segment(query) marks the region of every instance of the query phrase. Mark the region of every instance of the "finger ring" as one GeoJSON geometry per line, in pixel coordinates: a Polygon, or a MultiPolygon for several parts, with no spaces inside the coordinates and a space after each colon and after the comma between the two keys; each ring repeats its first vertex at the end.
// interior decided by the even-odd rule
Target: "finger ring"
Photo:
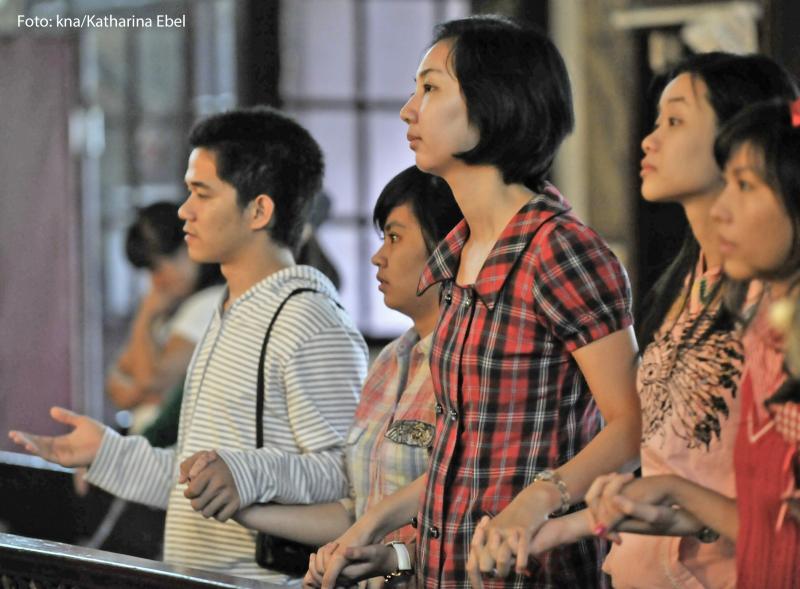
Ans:
{"type": "Polygon", "coordinates": [[[496,567],[495,567],[491,569],[490,575],[493,577],[499,577],[499,573],[496,567]]]}

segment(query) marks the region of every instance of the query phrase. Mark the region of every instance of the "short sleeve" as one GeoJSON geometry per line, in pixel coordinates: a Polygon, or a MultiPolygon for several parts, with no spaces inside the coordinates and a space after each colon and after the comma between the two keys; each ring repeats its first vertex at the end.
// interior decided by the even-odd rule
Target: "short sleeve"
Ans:
{"type": "Polygon", "coordinates": [[[224,286],[215,286],[204,289],[191,296],[180,305],[174,316],[169,323],[169,336],[178,336],[196,344],[202,337],[216,307],[220,302],[224,286]]]}
{"type": "Polygon", "coordinates": [[[573,222],[557,223],[545,228],[537,235],[534,259],[537,267],[533,286],[535,304],[543,321],[570,352],[612,333],[630,326],[633,322],[631,307],[631,288],[625,269],[603,240],[591,229],[573,222]]]}

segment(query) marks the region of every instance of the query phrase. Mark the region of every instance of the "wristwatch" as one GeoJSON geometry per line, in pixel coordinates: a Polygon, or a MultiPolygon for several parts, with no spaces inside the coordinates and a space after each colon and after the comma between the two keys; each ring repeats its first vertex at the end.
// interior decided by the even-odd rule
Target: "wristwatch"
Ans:
{"type": "Polygon", "coordinates": [[[410,556],[408,550],[402,541],[392,541],[387,543],[387,545],[393,548],[397,557],[397,569],[394,571],[385,575],[384,580],[387,585],[395,579],[399,577],[405,577],[413,575],[414,571],[411,562],[410,556]]]}

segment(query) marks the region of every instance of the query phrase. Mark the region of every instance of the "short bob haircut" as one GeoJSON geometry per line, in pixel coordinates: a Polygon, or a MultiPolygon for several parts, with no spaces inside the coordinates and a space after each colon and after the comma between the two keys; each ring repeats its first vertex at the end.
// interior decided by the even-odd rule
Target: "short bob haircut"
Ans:
{"type": "Polygon", "coordinates": [[[748,149],[755,170],[781,201],[791,221],[793,229],[793,241],[791,251],[783,266],[768,275],[759,277],[765,279],[781,279],[797,277],[800,272],[800,127],[792,126],[789,102],[781,99],[757,104],[742,111],[722,128],[715,143],[715,155],[718,165],[723,169],[729,160],[741,149],[748,149]]]}
{"type": "MultiPolygon", "coordinates": [[[[179,205],[171,202],[161,201],[136,210],[136,217],[127,230],[125,248],[127,258],[134,267],[155,272],[159,263],[159,258],[166,258],[174,256],[185,248],[183,223],[178,216],[179,205]]],[[[218,264],[200,264],[197,283],[195,285],[195,291],[223,281],[218,264]]]]}
{"type": "Polygon", "coordinates": [[[269,107],[257,107],[230,111],[209,117],[196,124],[188,136],[191,147],[208,149],[215,154],[218,177],[236,188],[238,204],[243,209],[259,194],[266,194],[273,200],[275,208],[273,218],[268,229],[273,240],[294,250],[297,245],[315,193],[320,189],[324,169],[323,156],[318,144],[306,130],[292,119],[269,107]]]}
{"type": "Polygon", "coordinates": [[[391,211],[397,207],[408,203],[421,228],[429,255],[463,217],[459,208],[447,183],[440,178],[420,171],[416,166],[411,166],[398,174],[386,185],[379,196],[374,208],[373,223],[378,231],[382,232],[391,211]]]}
{"type": "Polygon", "coordinates": [[[470,122],[479,132],[479,142],[473,149],[454,155],[469,164],[488,164],[498,167],[506,184],[521,183],[536,191],[542,191],[557,150],[563,140],[573,130],[574,122],[571,88],[566,66],[556,47],[543,33],[504,17],[493,15],[479,15],[440,24],[435,29],[432,45],[444,40],[451,43],[450,61],[464,97],[470,122]]]}

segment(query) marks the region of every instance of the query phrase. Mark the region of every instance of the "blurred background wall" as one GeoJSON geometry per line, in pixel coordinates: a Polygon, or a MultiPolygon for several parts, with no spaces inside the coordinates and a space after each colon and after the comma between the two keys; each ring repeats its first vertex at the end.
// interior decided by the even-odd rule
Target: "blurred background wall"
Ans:
{"type": "Polygon", "coordinates": [[[655,0],[0,0],[0,376],[0,433],[12,427],[52,431],[45,408],[57,402],[108,420],[111,409],[103,399],[103,374],[123,337],[144,282],[124,259],[123,237],[134,207],[165,199],[179,201],[185,196],[182,181],[187,154],[185,135],[196,118],[235,106],[265,103],[281,107],[309,128],[324,149],[327,162],[325,189],[332,202],[329,220],[320,229],[319,238],[341,274],[343,300],[365,334],[376,343],[400,333],[407,325],[401,316],[384,310],[368,258],[379,242],[370,221],[373,202],[386,181],[413,161],[398,112],[413,87],[412,78],[436,22],[479,12],[510,14],[548,30],[565,56],[574,86],[577,127],[560,154],[552,179],[580,212],[612,245],[629,269],[638,298],[679,242],[685,227],[680,210],[646,205],[638,198],[639,141],[654,120],[649,82],[691,50],[763,51],[800,72],[800,39],[791,25],[800,21],[800,4],[796,0],[736,2],[655,0]]]}

